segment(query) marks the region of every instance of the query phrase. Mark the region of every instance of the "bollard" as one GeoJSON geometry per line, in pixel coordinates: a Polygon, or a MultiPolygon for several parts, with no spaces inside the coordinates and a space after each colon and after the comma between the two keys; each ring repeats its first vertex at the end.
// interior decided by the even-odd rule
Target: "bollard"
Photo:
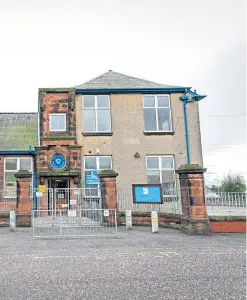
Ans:
{"type": "Polygon", "coordinates": [[[157,233],[158,231],[158,215],[157,211],[152,211],[151,213],[152,229],[152,233],[157,233]]]}
{"type": "Polygon", "coordinates": [[[126,221],[126,229],[131,230],[132,228],[132,219],[131,210],[126,210],[126,215],[125,213],[126,221]]]}
{"type": "Polygon", "coordinates": [[[16,231],[16,214],[15,210],[10,210],[10,218],[9,222],[10,226],[10,231],[16,231]]]}

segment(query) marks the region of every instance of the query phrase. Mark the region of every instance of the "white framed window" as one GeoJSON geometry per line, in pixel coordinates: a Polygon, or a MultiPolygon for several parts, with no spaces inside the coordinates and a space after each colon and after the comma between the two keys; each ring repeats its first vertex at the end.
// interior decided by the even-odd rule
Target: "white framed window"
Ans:
{"type": "Polygon", "coordinates": [[[174,158],[172,155],[165,155],[159,156],[151,155],[146,157],[147,175],[147,182],[150,184],[161,184],[163,190],[168,190],[175,189],[176,185],[175,175],[174,158]]]}
{"type": "Polygon", "coordinates": [[[66,114],[64,113],[51,113],[50,116],[49,125],[50,123],[50,131],[57,131],[55,132],[62,131],[66,131],[66,114]]]}
{"type": "Polygon", "coordinates": [[[111,132],[111,125],[110,106],[110,102],[109,95],[96,95],[98,96],[90,95],[87,95],[83,96],[83,130],[85,133],[90,132],[97,132],[102,133],[107,132],[111,132]]]}
{"type": "Polygon", "coordinates": [[[87,184],[86,181],[86,176],[92,174],[90,173],[94,170],[98,170],[99,171],[101,170],[112,169],[112,157],[110,156],[84,156],[84,173],[85,173],[84,185],[87,190],[86,191],[86,195],[89,196],[98,196],[99,192],[99,185],[91,184],[87,184]]]}
{"type": "Polygon", "coordinates": [[[147,132],[171,132],[172,130],[171,108],[170,103],[170,97],[171,96],[162,94],[163,95],[144,95],[143,98],[143,103],[144,125],[144,131],[147,132]]]}
{"type": "Polygon", "coordinates": [[[16,196],[16,189],[17,189],[15,173],[16,173],[20,170],[26,170],[30,172],[34,171],[33,170],[33,166],[32,159],[31,157],[6,157],[4,160],[4,197],[9,198],[15,198],[16,196]]]}

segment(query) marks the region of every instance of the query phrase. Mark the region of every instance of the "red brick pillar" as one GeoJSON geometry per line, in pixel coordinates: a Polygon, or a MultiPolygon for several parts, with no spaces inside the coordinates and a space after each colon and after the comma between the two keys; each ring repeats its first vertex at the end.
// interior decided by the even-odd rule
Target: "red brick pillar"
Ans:
{"type": "Polygon", "coordinates": [[[209,226],[209,220],[206,209],[205,202],[204,179],[204,173],[207,169],[202,168],[198,165],[191,164],[189,165],[184,165],[176,171],[179,175],[181,194],[182,213],[181,220],[181,230],[186,233],[190,234],[199,235],[210,235],[209,226]]]}
{"type": "Polygon", "coordinates": [[[31,196],[30,186],[30,182],[32,175],[30,172],[26,171],[20,171],[14,175],[17,179],[17,226],[31,226],[31,201],[30,194],[31,196]]]}
{"type": "Polygon", "coordinates": [[[117,209],[117,193],[116,178],[119,174],[117,173],[112,170],[102,170],[98,176],[99,176],[100,180],[100,184],[102,199],[102,208],[109,209],[117,209]]]}

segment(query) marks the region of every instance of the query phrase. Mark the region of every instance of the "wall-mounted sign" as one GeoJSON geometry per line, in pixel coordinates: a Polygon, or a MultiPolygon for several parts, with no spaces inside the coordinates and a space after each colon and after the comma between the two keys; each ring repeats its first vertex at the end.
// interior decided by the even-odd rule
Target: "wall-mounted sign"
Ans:
{"type": "Polygon", "coordinates": [[[59,153],[55,153],[51,158],[50,161],[51,167],[56,170],[61,170],[65,168],[66,166],[67,161],[65,156],[64,155],[59,153]]]}
{"type": "Polygon", "coordinates": [[[43,193],[47,192],[46,191],[46,185],[42,185],[44,184],[40,185],[42,184],[38,185],[38,192],[43,193]]]}
{"type": "Polygon", "coordinates": [[[163,199],[161,185],[159,184],[133,184],[132,186],[133,202],[135,203],[157,204],[161,204],[163,203],[163,199]]]}
{"type": "Polygon", "coordinates": [[[74,195],[79,195],[80,194],[80,190],[76,189],[74,191],[74,195]]]}
{"type": "Polygon", "coordinates": [[[98,170],[94,170],[92,171],[91,172],[91,173],[86,175],[86,184],[91,185],[98,185],[100,183],[99,178],[97,175],[99,174],[99,171],[98,170]]]}
{"type": "Polygon", "coordinates": [[[61,193],[63,194],[59,194],[55,195],[57,196],[57,199],[65,199],[65,194],[61,193]]]}
{"type": "Polygon", "coordinates": [[[107,216],[109,216],[109,210],[107,209],[104,210],[104,214],[105,218],[107,216]]]}

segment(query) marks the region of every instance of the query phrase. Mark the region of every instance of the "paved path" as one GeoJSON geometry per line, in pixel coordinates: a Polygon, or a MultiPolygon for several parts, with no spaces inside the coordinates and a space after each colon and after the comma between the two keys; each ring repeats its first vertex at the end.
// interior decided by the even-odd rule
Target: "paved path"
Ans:
{"type": "Polygon", "coordinates": [[[133,231],[126,231],[122,228],[117,239],[78,239],[56,240],[38,240],[33,238],[31,230],[27,229],[20,229],[15,233],[11,233],[8,229],[0,228],[0,299],[10,300],[27,300],[31,299],[40,300],[86,299],[93,300],[120,300],[151,299],[174,300],[187,299],[192,300],[245,299],[245,271],[246,265],[245,234],[216,234],[209,237],[189,237],[175,230],[162,229],[159,234],[150,234],[150,228],[144,227],[134,227],[133,231]]]}

